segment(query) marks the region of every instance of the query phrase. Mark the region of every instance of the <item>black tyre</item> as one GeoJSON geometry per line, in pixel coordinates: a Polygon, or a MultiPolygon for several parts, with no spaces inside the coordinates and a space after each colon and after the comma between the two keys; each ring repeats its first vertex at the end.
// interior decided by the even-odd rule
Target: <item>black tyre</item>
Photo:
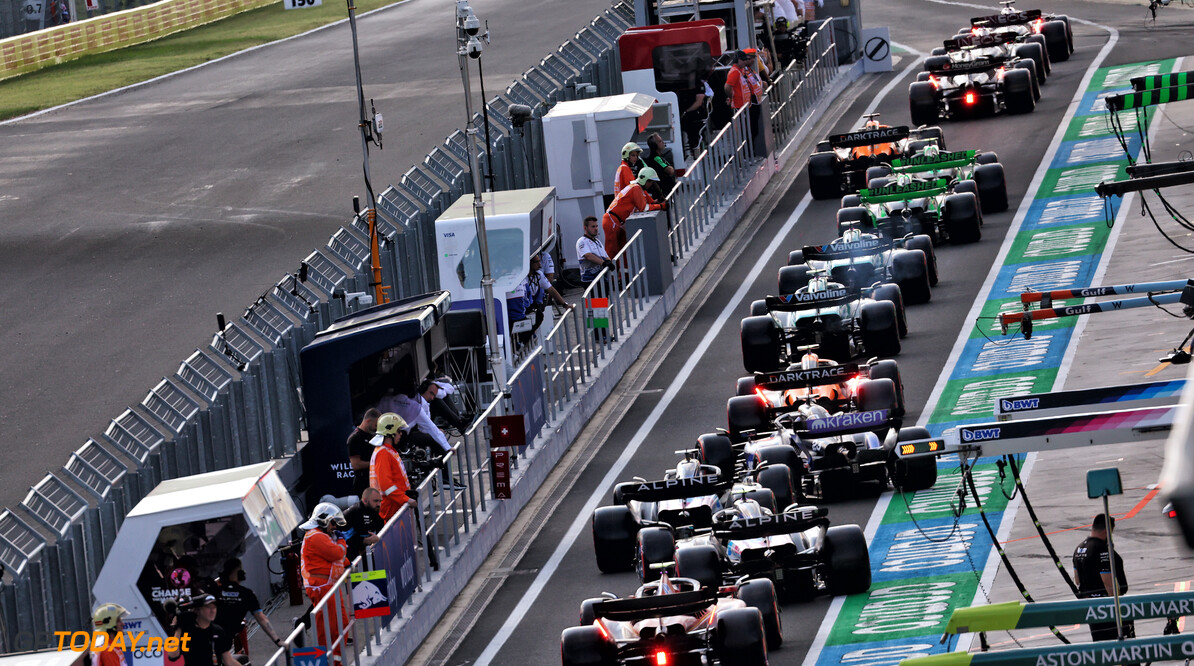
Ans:
{"type": "Polygon", "coordinates": [[[836,212],[837,232],[839,236],[843,233],[845,229],[852,227],[856,227],[862,230],[874,229],[874,223],[870,213],[866,208],[860,206],[840,209],[836,212]]]}
{"type": "Polygon", "coordinates": [[[769,316],[753,316],[741,320],[741,340],[744,368],[749,372],[767,372],[782,369],[782,363],[780,358],[781,332],[774,320],[769,316]]]}
{"type": "Polygon", "coordinates": [[[1071,52],[1067,31],[1067,24],[1059,20],[1052,20],[1044,23],[1040,33],[1045,37],[1047,53],[1052,62],[1062,62],[1069,59],[1071,52]]]}
{"type": "MultiPolygon", "coordinates": [[[[932,48],[930,54],[933,56],[942,56],[947,55],[948,51],[944,46],[940,46],[932,48]]],[[[928,72],[922,72],[926,74],[928,72]]]]}
{"type": "Polygon", "coordinates": [[[999,162],[998,154],[990,150],[977,153],[976,158],[976,162],[981,165],[988,164],[994,164],[999,162]]]}
{"type": "MultiPolygon", "coordinates": [[[[930,488],[934,485],[937,477],[937,466],[935,457],[912,458],[910,459],[900,458],[893,453],[889,474],[893,485],[905,492],[913,492],[930,488]]],[[[926,439],[932,437],[926,428],[920,427],[910,427],[899,430],[898,441],[902,442],[926,439]]]]}
{"type": "Polygon", "coordinates": [[[580,616],[578,626],[590,626],[596,619],[595,606],[606,600],[604,597],[598,597],[596,598],[590,598],[583,601],[580,607],[580,616]]]}
{"type": "Polygon", "coordinates": [[[763,401],[755,396],[734,396],[727,401],[727,423],[730,440],[734,442],[744,441],[745,437],[741,434],[746,431],[763,432],[774,430],[767,418],[767,408],[763,401]]]}
{"type": "Polygon", "coordinates": [[[718,657],[719,663],[728,666],[766,666],[767,662],[766,636],[762,616],[757,608],[733,608],[718,614],[714,638],[714,650],[718,657]]]}
{"type": "Polygon", "coordinates": [[[1005,174],[1002,164],[995,163],[979,165],[975,168],[974,176],[979,192],[979,197],[982,213],[994,213],[1008,210],[1008,198],[1005,174]]]}
{"type": "Polygon", "coordinates": [[[902,292],[898,285],[888,283],[881,285],[874,290],[872,294],[872,298],[877,301],[887,301],[893,304],[896,310],[897,325],[900,338],[906,337],[908,331],[905,307],[905,303],[902,292]]]}
{"type": "Polygon", "coordinates": [[[911,83],[909,87],[909,101],[912,124],[917,125],[929,125],[936,124],[940,118],[936,88],[928,81],[917,81],[911,83]]]}
{"type": "Polygon", "coordinates": [[[794,250],[789,253],[787,265],[792,266],[805,264],[805,261],[802,250],[794,250]]]}
{"type": "Polygon", "coordinates": [[[722,584],[721,563],[717,550],[711,545],[684,546],[675,551],[675,556],[677,576],[695,580],[703,587],[717,588],[722,584]]]}
{"type": "Polygon", "coordinates": [[[863,304],[860,323],[865,351],[869,356],[889,357],[898,355],[900,351],[900,340],[896,315],[895,306],[889,302],[883,301],[878,301],[863,304]]]}
{"type": "MultiPolygon", "coordinates": [[[[775,503],[776,513],[783,512],[796,501],[796,488],[793,481],[793,473],[788,464],[774,464],[759,471],[756,479],[759,484],[770,490],[775,503]]],[[[801,464],[797,461],[797,465],[801,464]]]]}
{"type": "MultiPolygon", "coordinates": [[[[1031,34],[1024,38],[1026,43],[1038,45],[1040,48],[1046,76],[1047,77],[1052,75],[1052,61],[1049,56],[1047,42],[1046,38],[1040,34],[1031,34]]],[[[1042,79],[1042,84],[1046,81],[1042,79]]]]}
{"type": "Polygon", "coordinates": [[[1036,101],[1033,94],[1034,74],[1030,69],[1013,68],[1005,73],[1004,84],[1004,96],[1008,113],[1015,115],[1031,113],[1035,108],[1036,101]]]}
{"type": "Polygon", "coordinates": [[[981,239],[980,216],[978,204],[972,193],[957,193],[946,197],[943,211],[944,223],[952,243],[959,244],[976,242],[981,239]]]}
{"type": "Polygon", "coordinates": [[[593,515],[592,528],[595,553],[599,570],[604,573],[615,573],[633,570],[636,539],[639,526],[627,506],[608,506],[597,508],[593,515]]]}
{"type": "Polygon", "coordinates": [[[1068,48],[1070,54],[1074,53],[1074,48],[1072,28],[1068,15],[1056,15],[1053,19],[1061,22],[1065,25],[1068,48]]]}
{"type": "Polygon", "coordinates": [[[930,286],[936,286],[939,281],[938,267],[932,240],[928,235],[920,234],[911,237],[905,241],[904,247],[908,249],[918,249],[925,253],[928,270],[930,286]]]}
{"type": "Polygon", "coordinates": [[[596,626],[569,627],[563,631],[561,638],[561,656],[563,666],[603,666],[616,664],[617,647],[613,640],[609,638],[596,626]]]}
{"type": "Polygon", "coordinates": [[[874,179],[868,183],[868,189],[872,190],[877,190],[892,184],[892,179],[889,177],[882,177],[874,179]]]}
{"type": "Polygon", "coordinates": [[[783,266],[778,270],[777,281],[777,287],[780,295],[785,295],[792,294],[804,287],[809,283],[809,275],[810,267],[806,264],[783,266]]]}
{"type": "Polygon", "coordinates": [[[918,135],[922,140],[935,139],[938,147],[942,152],[946,151],[946,144],[943,131],[939,126],[922,127],[918,132],[918,135]]]}
{"type": "Polygon", "coordinates": [[[1019,69],[1029,73],[1031,81],[1032,95],[1034,102],[1039,102],[1041,98],[1041,91],[1038,79],[1036,73],[1036,63],[1028,59],[1018,61],[1013,65],[1013,69],[1019,69]]]}
{"type": "Polygon", "coordinates": [[[723,482],[731,482],[736,476],[736,453],[729,438],[725,435],[718,433],[701,434],[698,438],[698,448],[701,459],[704,464],[716,466],[720,469],[719,479],[723,482]]]}
{"type": "MultiPolygon", "coordinates": [[[[926,58],[924,68],[926,71],[941,70],[950,64],[951,60],[949,56],[945,54],[933,54],[926,58]]],[[[914,123],[915,125],[925,125],[930,123],[914,123]]]]}
{"type": "Polygon", "coordinates": [[[841,197],[839,209],[844,208],[852,208],[861,206],[861,201],[859,195],[855,194],[848,194],[841,197]]]}
{"type": "Polygon", "coordinates": [[[931,75],[928,71],[922,71],[917,73],[916,77],[916,81],[921,82],[929,82],[931,75]]]}
{"type": "Polygon", "coordinates": [[[892,415],[898,417],[903,416],[906,410],[906,404],[904,390],[901,373],[897,362],[893,360],[881,360],[871,365],[869,371],[869,377],[872,379],[888,379],[892,380],[896,393],[896,399],[897,405],[896,412],[892,415]]]}
{"type": "Polygon", "coordinates": [[[1016,47],[1016,55],[1020,58],[1032,60],[1036,65],[1036,72],[1038,83],[1043,86],[1048,81],[1049,71],[1045,50],[1042,44],[1031,42],[1026,42],[1016,47]]]}
{"type": "Polygon", "coordinates": [[[893,277],[898,285],[907,305],[914,305],[928,303],[932,297],[930,278],[928,273],[927,258],[922,251],[913,249],[905,249],[893,253],[892,262],[892,269],[893,277]]]}
{"type": "MultiPolygon", "coordinates": [[[[980,210],[982,206],[981,197],[977,183],[973,180],[959,180],[955,183],[953,191],[957,193],[968,192],[974,195],[979,202],[980,210]]],[[[981,217],[980,219],[980,225],[982,222],[981,217]]]]}
{"type": "Polygon", "coordinates": [[[764,316],[769,314],[769,310],[764,299],[759,299],[751,301],[750,312],[750,316],[764,316]]]}
{"type": "Polygon", "coordinates": [[[888,410],[893,411],[898,408],[898,397],[894,382],[887,378],[873,378],[860,381],[856,389],[858,407],[860,411],[888,410]]]}
{"type": "Polygon", "coordinates": [[[782,625],[775,587],[770,579],[754,579],[746,582],[739,586],[735,596],[749,607],[758,609],[762,617],[767,649],[769,651],[777,649],[782,645],[783,640],[782,625]]]}
{"type": "Polygon", "coordinates": [[[825,545],[828,562],[828,581],[831,594],[838,595],[860,594],[869,590],[871,583],[871,571],[868,547],[863,531],[858,525],[831,526],[826,532],[825,545]]]}
{"type": "Polygon", "coordinates": [[[840,165],[835,154],[831,152],[818,152],[809,157],[808,168],[810,191],[814,199],[823,200],[839,198],[843,194],[842,187],[840,165]]]}
{"type": "Polygon", "coordinates": [[[829,140],[823,140],[818,142],[815,151],[817,153],[821,153],[832,152],[832,149],[829,140]]]}
{"type": "Polygon", "coordinates": [[[637,556],[636,568],[643,583],[651,582],[659,579],[661,572],[651,565],[673,561],[675,548],[673,535],[669,530],[663,527],[645,527],[639,531],[636,548],[637,556]]]}
{"type": "Polygon", "coordinates": [[[744,496],[745,499],[753,500],[758,503],[761,509],[764,509],[774,515],[776,512],[776,499],[772,491],[766,488],[760,488],[760,489],[748,491],[744,496]]]}
{"type": "Polygon", "coordinates": [[[754,395],[756,386],[755,379],[752,375],[738,378],[736,385],[736,391],[735,395],[740,396],[749,396],[754,395]]]}
{"type": "Polygon", "coordinates": [[[889,166],[885,165],[877,165],[866,168],[865,179],[869,186],[870,181],[876,178],[886,177],[891,174],[891,170],[889,166]]]}

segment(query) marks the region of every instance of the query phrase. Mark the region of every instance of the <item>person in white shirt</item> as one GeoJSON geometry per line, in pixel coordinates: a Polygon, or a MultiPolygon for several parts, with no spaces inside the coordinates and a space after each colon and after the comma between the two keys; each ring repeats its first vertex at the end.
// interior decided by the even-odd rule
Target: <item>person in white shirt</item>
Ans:
{"type": "MultiPolygon", "coordinates": [[[[403,442],[416,447],[426,448],[434,453],[437,448],[441,456],[451,452],[451,445],[443,431],[431,420],[430,406],[424,395],[428,390],[428,385],[435,386],[434,382],[427,380],[421,385],[415,385],[412,379],[401,384],[394,394],[382,399],[378,404],[378,409],[399,415],[405,422],[403,442]]],[[[464,488],[463,484],[453,481],[458,489],[464,488]]]]}
{"type": "Polygon", "coordinates": [[[599,238],[600,228],[600,223],[596,217],[590,216],[584,220],[584,234],[576,241],[576,251],[581,273],[581,281],[587,287],[596,277],[604,266],[613,269],[614,265],[607,253],[603,244],[599,238]]]}

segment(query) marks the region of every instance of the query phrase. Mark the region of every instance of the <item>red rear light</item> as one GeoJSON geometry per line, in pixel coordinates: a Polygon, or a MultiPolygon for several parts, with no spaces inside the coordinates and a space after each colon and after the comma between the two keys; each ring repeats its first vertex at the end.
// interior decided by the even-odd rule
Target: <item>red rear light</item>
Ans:
{"type": "Polygon", "coordinates": [[[1168,518],[1175,518],[1177,517],[1177,513],[1175,509],[1170,509],[1166,514],[1168,518]]]}
{"type": "Polygon", "coordinates": [[[656,666],[666,666],[669,662],[667,653],[663,651],[657,651],[655,657],[655,662],[656,666]]]}
{"type": "Polygon", "coordinates": [[[937,78],[933,76],[929,76],[929,80],[936,90],[940,88],[940,84],[937,78]]]}
{"type": "Polygon", "coordinates": [[[596,623],[598,628],[603,637],[607,640],[612,640],[612,637],[608,631],[605,627],[602,620],[598,619],[596,623]]]}
{"type": "Polygon", "coordinates": [[[965,93],[964,101],[966,105],[974,105],[976,102],[976,95],[972,92],[965,93]]]}

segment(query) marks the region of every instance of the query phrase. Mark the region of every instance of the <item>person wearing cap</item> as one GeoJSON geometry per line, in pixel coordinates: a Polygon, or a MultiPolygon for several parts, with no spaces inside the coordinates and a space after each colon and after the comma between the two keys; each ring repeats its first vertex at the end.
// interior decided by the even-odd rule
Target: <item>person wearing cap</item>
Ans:
{"type": "MultiPolygon", "coordinates": [[[[128,616],[128,611],[119,604],[107,603],[97,607],[92,616],[93,624],[93,633],[102,632],[106,633],[105,645],[112,645],[115,637],[124,631],[123,619],[128,616]]],[[[96,650],[93,642],[93,649],[91,653],[91,666],[124,666],[124,651],[116,646],[109,650],[102,649],[96,650]]]]}
{"type": "Polygon", "coordinates": [[[215,621],[218,610],[216,597],[209,594],[201,594],[180,603],[180,609],[188,611],[179,616],[171,634],[176,637],[188,637],[178,651],[166,653],[167,659],[177,659],[180,653],[185,666],[241,666],[232,654],[233,636],[215,621]]]}
{"type": "Polygon", "coordinates": [[[755,49],[746,49],[736,52],[735,62],[727,76],[724,91],[727,97],[727,103],[736,110],[749,106],[749,118],[752,136],[756,144],[760,135],[761,109],[763,94],[763,85],[754,64],[755,58],[755,49]]]}
{"type": "Polygon", "coordinates": [[[378,489],[383,495],[379,513],[386,523],[403,505],[415,503],[414,495],[400,457],[395,447],[407,427],[406,421],[396,414],[386,413],[379,418],[377,433],[369,442],[375,447],[370,464],[370,485],[378,489]]]}
{"type": "Polygon", "coordinates": [[[605,213],[602,222],[605,239],[605,249],[608,257],[614,257],[627,244],[627,237],[624,225],[629,216],[638,212],[662,209],[662,205],[654,202],[646,193],[644,186],[650,181],[658,182],[660,178],[654,168],[645,165],[639,172],[637,179],[619,191],[605,213]]]}
{"type": "MultiPolygon", "coordinates": [[[[1089,536],[1078,545],[1073,554],[1074,581],[1077,586],[1077,596],[1082,599],[1112,597],[1115,593],[1115,585],[1118,581],[1118,591],[1121,596],[1128,591],[1128,586],[1122,558],[1117,551],[1114,557],[1115,563],[1112,567],[1107,535],[1114,529],[1115,519],[1111,516],[1109,524],[1104,513],[1094,516],[1089,536]]],[[[1097,641],[1118,640],[1117,624],[1113,621],[1108,623],[1089,623],[1092,640],[1097,641]]],[[[1124,638],[1135,638],[1134,623],[1126,620],[1123,624],[1124,638]]]]}
{"type": "Polygon", "coordinates": [[[634,181],[643,165],[640,159],[642,149],[635,142],[627,142],[622,149],[622,160],[615,174],[614,183],[614,192],[618,192],[634,181]]]}
{"type": "MultiPolygon", "coordinates": [[[[298,526],[305,531],[301,549],[301,574],[305,593],[314,606],[335,589],[334,585],[351,565],[346,556],[348,544],[338,530],[347,527],[347,522],[339,508],[331,503],[320,503],[315,507],[309,520],[298,526]]],[[[331,603],[326,606],[327,624],[330,624],[331,636],[325,634],[325,623],[322,618],[311,617],[317,629],[318,639],[321,645],[327,646],[340,635],[341,618],[348,619],[348,608],[342,598],[339,604],[331,603]]],[[[379,432],[381,428],[381,419],[379,419],[379,432]]],[[[339,654],[339,647],[333,653],[339,654]]]]}
{"type": "Polygon", "coordinates": [[[250,615],[255,618],[259,626],[276,646],[282,646],[282,640],[273,628],[256,595],[251,589],[242,584],[247,578],[240,558],[232,558],[225,561],[214,592],[217,599],[217,620],[233,634],[235,649],[241,654],[248,656],[248,634],[245,618],[250,615]]]}

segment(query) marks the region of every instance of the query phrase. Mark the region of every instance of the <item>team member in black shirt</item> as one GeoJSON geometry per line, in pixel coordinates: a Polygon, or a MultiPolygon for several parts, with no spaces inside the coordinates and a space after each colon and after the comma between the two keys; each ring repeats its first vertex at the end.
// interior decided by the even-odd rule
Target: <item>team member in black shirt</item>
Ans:
{"type": "Polygon", "coordinates": [[[382,530],[384,523],[378,512],[382,497],[380,491],[375,488],[368,487],[361,493],[361,500],[343,513],[348,525],[347,538],[347,556],[350,561],[355,559],[364,552],[366,547],[374,544],[379,540],[378,533],[382,530]]]}
{"type": "Polygon", "coordinates": [[[360,497],[365,489],[369,486],[369,477],[370,463],[374,448],[369,442],[376,435],[377,422],[382,413],[378,410],[370,407],[364,414],[361,422],[348,437],[347,446],[350,464],[354,472],[354,494],[360,497]]]}
{"type": "MultiPolygon", "coordinates": [[[[1078,589],[1078,596],[1083,599],[1109,597],[1114,595],[1111,560],[1107,542],[1108,526],[1105,515],[1101,514],[1094,517],[1090,535],[1075,549],[1073,556],[1074,576],[1078,589]]],[[[1114,640],[1118,639],[1115,621],[1108,623],[1089,623],[1093,641],[1114,640]]],[[[1122,557],[1115,552],[1114,575],[1118,582],[1119,594],[1127,593],[1128,587],[1122,557]]],[[[1123,626],[1124,638],[1135,638],[1134,622],[1124,621],[1123,626]]],[[[1109,529],[1114,530],[1115,520],[1111,517],[1109,529]]]]}
{"type": "Polygon", "coordinates": [[[214,622],[218,610],[216,598],[212,595],[204,594],[195,597],[187,603],[181,604],[181,608],[184,612],[178,618],[173,630],[173,636],[188,636],[187,649],[167,654],[168,658],[172,660],[182,656],[185,666],[241,666],[232,654],[232,635],[222,627],[214,622]]]}
{"type": "Polygon", "coordinates": [[[218,612],[216,618],[233,636],[235,646],[239,653],[248,655],[247,634],[245,630],[245,617],[251,614],[274,644],[280,646],[282,642],[264,612],[262,605],[252,590],[242,584],[246,578],[240,558],[232,558],[224,563],[216,592],[218,612]]]}

